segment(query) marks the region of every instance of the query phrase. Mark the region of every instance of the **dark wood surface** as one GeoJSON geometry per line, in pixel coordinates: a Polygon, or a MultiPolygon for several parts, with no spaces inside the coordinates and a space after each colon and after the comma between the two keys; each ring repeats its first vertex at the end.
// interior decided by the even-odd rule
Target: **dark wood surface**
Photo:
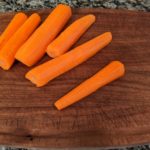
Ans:
{"type": "MultiPolygon", "coordinates": [[[[139,12],[121,11],[94,9],[74,9],[74,14],[69,24],[74,20],[89,13],[92,13],[96,15],[97,21],[80,40],[76,45],[78,45],[88,40],[97,35],[107,31],[111,31],[113,35],[113,40],[111,44],[105,48],[95,56],[81,65],[59,77],[51,82],[43,88],[37,88],[24,78],[25,73],[30,69],[17,62],[15,64],[10,71],[6,71],[0,70],[0,144],[15,145],[33,147],[111,147],[146,143],[150,143],[150,13],[139,12]],[[122,78],[104,87],[82,101],[62,111],[57,111],[53,105],[55,101],[80,83],[91,76],[107,64],[113,60],[120,60],[126,65],[126,75],[122,78]]],[[[12,13],[0,14],[0,31],[2,32],[14,14],[12,13]]],[[[39,12],[43,19],[49,14],[50,10],[40,10],[39,12]]],[[[48,59],[47,55],[40,63],[48,59]]]]}

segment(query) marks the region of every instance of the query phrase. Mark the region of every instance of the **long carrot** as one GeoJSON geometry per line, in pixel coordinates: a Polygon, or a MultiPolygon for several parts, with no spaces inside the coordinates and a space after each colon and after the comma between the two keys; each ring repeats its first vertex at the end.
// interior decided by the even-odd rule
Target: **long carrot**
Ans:
{"type": "Polygon", "coordinates": [[[36,67],[31,70],[26,74],[26,78],[28,79],[38,87],[42,86],[49,82],[49,81],[66,72],[78,65],[85,61],[94,55],[104,47],[109,44],[112,39],[112,36],[110,32],[107,32],[79,46],[65,54],[52,60],[48,61],[45,63],[36,67]]]}
{"type": "Polygon", "coordinates": [[[26,21],[16,32],[8,41],[5,46],[1,49],[0,54],[0,65],[4,70],[8,70],[12,65],[15,59],[15,55],[20,46],[24,43],[31,34],[33,32],[40,22],[40,20],[41,20],[39,15],[35,13],[36,14],[32,14],[26,21]]]}
{"type": "Polygon", "coordinates": [[[59,4],[52,12],[45,21],[34,33],[21,48],[20,48],[15,57],[18,60],[28,66],[32,66],[33,65],[39,60],[40,60],[45,53],[48,45],[57,35],[62,29],[67,22],[71,16],[71,9],[69,6],[65,5],[59,4]]]}
{"type": "Polygon", "coordinates": [[[12,36],[21,26],[27,19],[27,16],[23,13],[19,13],[15,15],[7,27],[1,35],[0,40],[0,49],[2,49],[2,48],[6,43],[12,36]]]}
{"type": "Polygon", "coordinates": [[[87,15],[79,19],[74,22],[66,29],[51,43],[49,45],[47,49],[47,52],[50,57],[54,58],[63,54],[78,40],[81,36],[95,21],[95,16],[93,15],[87,15]]]}
{"type": "Polygon", "coordinates": [[[71,91],[61,98],[55,102],[55,106],[56,106],[58,110],[61,110],[79,101],[83,98],[91,94],[100,88],[109,83],[119,78],[124,75],[125,71],[124,65],[120,62],[118,61],[114,61],[112,62],[97,73],[93,76],[82,83],[71,91]]]}

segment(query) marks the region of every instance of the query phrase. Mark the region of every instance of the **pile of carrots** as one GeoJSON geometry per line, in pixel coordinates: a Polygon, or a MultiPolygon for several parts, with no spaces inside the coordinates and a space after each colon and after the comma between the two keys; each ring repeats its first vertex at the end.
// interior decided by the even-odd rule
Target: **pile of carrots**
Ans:
{"type": "MultiPolygon", "coordinates": [[[[75,21],[70,25],[63,31],[62,30],[72,15],[71,9],[68,5],[59,4],[50,14],[43,23],[39,26],[41,19],[39,15],[35,13],[28,17],[23,13],[16,14],[0,37],[0,67],[5,70],[9,70],[12,66],[15,60],[17,60],[29,67],[35,65],[44,55],[46,52],[50,57],[54,58],[32,69],[26,73],[25,77],[38,87],[46,85],[49,81],[70,70],[82,63],[93,56],[112,41],[112,35],[109,31],[92,39],[86,42],[79,46],[72,49],[71,48],[96,20],[94,15],[89,14],[80,18],[75,21]]],[[[90,78],[85,81],[71,91],[67,94],[55,102],[57,109],[61,110],[80,100],[85,97],[94,92],[98,89],[111,82],[123,76],[125,72],[125,68],[123,64],[119,61],[113,61],[105,67],[90,78]]]]}

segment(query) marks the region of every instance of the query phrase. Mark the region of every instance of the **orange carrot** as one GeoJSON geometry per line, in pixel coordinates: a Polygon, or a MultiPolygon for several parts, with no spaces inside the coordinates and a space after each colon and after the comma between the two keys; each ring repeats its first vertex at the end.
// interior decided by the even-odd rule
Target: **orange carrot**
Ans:
{"type": "Polygon", "coordinates": [[[114,61],[112,62],[97,73],[93,76],[85,81],[75,88],[68,93],[64,96],[55,102],[55,105],[58,110],[61,110],[79,101],[83,98],[91,94],[100,88],[113,81],[119,78],[124,75],[125,71],[124,65],[120,62],[118,61],[114,61]]]}
{"type": "Polygon", "coordinates": [[[47,49],[47,52],[50,57],[54,58],[63,54],[67,51],[69,50],[69,49],[81,36],[95,21],[95,16],[93,15],[87,15],[79,19],[74,22],[64,31],[51,43],[50,44],[47,49]]]}
{"type": "Polygon", "coordinates": [[[12,36],[27,19],[27,16],[23,13],[19,13],[15,15],[7,27],[1,35],[0,40],[0,49],[2,49],[2,48],[6,43],[12,36]]]}
{"type": "Polygon", "coordinates": [[[8,70],[12,65],[15,59],[15,55],[20,46],[24,43],[31,34],[33,32],[40,22],[40,20],[41,20],[39,15],[35,13],[36,14],[31,15],[26,21],[17,31],[8,41],[5,46],[1,49],[0,54],[0,65],[4,70],[8,70]]]}
{"type": "Polygon", "coordinates": [[[21,48],[20,48],[15,57],[18,60],[28,66],[32,66],[33,65],[39,60],[40,60],[45,53],[48,45],[57,35],[62,29],[67,22],[71,16],[71,8],[68,6],[60,4],[55,8],[45,21],[34,33],[21,48]]]}
{"type": "Polygon", "coordinates": [[[26,78],[28,79],[38,87],[42,86],[49,82],[49,81],[66,72],[78,65],[85,61],[94,55],[104,47],[109,44],[112,39],[112,36],[110,32],[107,32],[85,43],[80,46],[79,46],[65,54],[52,60],[48,61],[45,63],[36,67],[31,70],[26,74],[26,78]]]}

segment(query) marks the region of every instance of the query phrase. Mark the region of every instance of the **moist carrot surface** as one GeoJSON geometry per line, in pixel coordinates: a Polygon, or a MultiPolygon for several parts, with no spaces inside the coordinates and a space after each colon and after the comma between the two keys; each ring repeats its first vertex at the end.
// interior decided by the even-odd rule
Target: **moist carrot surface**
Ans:
{"type": "Polygon", "coordinates": [[[17,53],[16,52],[15,58],[24,64],[28,66],[30,66],[34,65],[37,61],[41,59],[44,54],[45,54],[47,46],[52,42],[57,35],[59,33],[70,18],[72,14],[71,12],[71,8],[69,6],[61,4],[59,4],[52,12],[47,18],[44,22],[22,46],[17,53]]]}
{"type": "Polygon", "coordinates": [[[15,55],[20,46],[24,43],[35,29],[39,24],[41,20],[39,15],[35,13],[31,15],[26,21],[17,31],[8,41],[5,46],[1,49],[0,54],[0,65],[4,70],[8,70],[13,64],[15,59],[15,55]]]}
{"type": "Polygon", "coordinates": [[[75,21],[66,29],[51,43],[49,45],[47,49],[47,53],[50,57],[54,58],[59,56],[63,54],[67,51],[69,50],[69,49],[81,36],[95,21],[95,16],[90,14],[91,15],[87,15],[79,19],[78,19],[75,21]]]}
{"type": "Polygon", "coordinates": [[[124,75],[125,71],[125,67],[124,66],[121,62],[117,61],[113,61],[108,65],[98,72],[93,76],[82,83],[78,86],[72,90],[67,94],[55,102],[55,105],[58,110],[61,110],[79,101],[83,98],[89,95],[105,85],[119,78],[124,75]]]}
{"type": "Polygon", "coordinates": [[[13,35],[23,24],[27,19],[27,16],[23,13],[19,13],[17,14],[16,14],[6,28],[1,35],[0,40],[0,49],[2,49],[7,42],[13,35]]]}
{"type": "Polygon", "coordinates": [[[64,73],[70,70],[76,66],[82,63],[94,55],[103,48],[111,42],[112,38],[112,36],[110,32],[107,32],[103,34],[94,38],[91,40],[77,47],[61,56],[49,61],[45,62],[45,63],[34,68],[27,73],[25,77],[28,79],[38,87],[42,86],[46,84],[51,80],[64,73]]]}

